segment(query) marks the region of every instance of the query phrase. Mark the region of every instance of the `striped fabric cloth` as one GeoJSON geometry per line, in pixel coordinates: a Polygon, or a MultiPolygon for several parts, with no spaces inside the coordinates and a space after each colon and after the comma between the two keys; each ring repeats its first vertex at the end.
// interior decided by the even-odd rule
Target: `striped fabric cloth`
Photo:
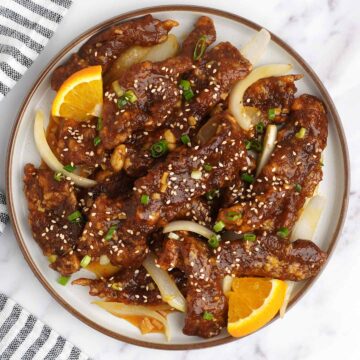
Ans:
{"type": "Polygon", "coordinates": [[[10,359],[17,360],[28,360],[32,359],[43,360],[85,360],[90,358],[83,354],[80,350],[50,328],[37,319],[13,301],[0,293],[0,360],[10,359]]]}
{"type": "Polygon", "coordinates": [[[67,10],[71,6],[72,0],[0,0],[0,100],[4,97],[28,69],[52,36],[67,10]]]}
{"type": "Polygon", "coordinates": [[[5,196],[0,192],[0,236],[9,220],[9,218],[6,206],[5,196]]]}

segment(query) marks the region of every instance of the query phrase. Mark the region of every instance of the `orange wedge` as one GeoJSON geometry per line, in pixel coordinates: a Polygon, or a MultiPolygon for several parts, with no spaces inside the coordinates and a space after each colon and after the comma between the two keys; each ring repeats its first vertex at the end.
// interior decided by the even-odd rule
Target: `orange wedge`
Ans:
{"type": "Polygon", "coordinates": [[[237,337],[241,337],[249,334],[259,329],[269,322],[278,312],[284,300],[286,292],[287,285],[284,281],[273,279],[251,278],[235,278],[232,283],[232,291],[228,293],[229,297],[229,301],[228,324],[227,328],[230,335],[237,337]]]}
{"type": "Polygon", "coordinates": [[[90,66],[79,71],[71,75],[61,86],[53,102],[52,109],[52,115],[55,116],[70,118],[82,121],[89,116],[100,116],[103,100],[103,94],[102,73],[101,66],[90,66]]]}

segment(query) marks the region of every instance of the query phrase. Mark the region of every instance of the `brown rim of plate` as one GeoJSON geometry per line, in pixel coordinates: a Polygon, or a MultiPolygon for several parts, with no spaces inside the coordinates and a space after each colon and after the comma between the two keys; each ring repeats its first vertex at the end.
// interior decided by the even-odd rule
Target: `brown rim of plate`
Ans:
{"type": "MultiPolygon", "coordinates": [[[[85,39],[106,28],[119,22],[150,13],[177,11],[186,11],[219,16],[234,21],[258,31],[263,27],[238,15],[212,8],[189,5],[166,5],[140,9],[122,14],[103,22],[84,32],[62,49],[50,62],[33,85],[31,90],[25,99],[20,109],[9,141],[6,165],[6,185],[9,213],[14,231],[21,250],[32,271],[55,300],[76,317],[91,327],[111,337],[131,344],[149,348],[167,350],[185,350],[206,348],[239,340],[230,336],[205,342],[190,344],[162,344],[133,339],[117,333],[101,326],[83,315],[69,304],[54,290],[40,271],[31,257],[21,235],[14,210],[10,177],[12,165],[12,159],[14,144],[18,129],[29,102],[40,84],[58,60],[69,52],[71,48],[85,39]]],[[[343,226],[348,205],[350,183],[348,151],[342,124],[334,104],[323,84],[313,70],[297,52],[275,35],[271,33],[271,39],[293,57],[305,70],[316,85],[327,108],[335,122],[335,126],[340,140],[344,165],[345,186],[339,220],[328,249],[329,259],[332,254],[343,226]]],[[[299,300],[315,281],[320,274],[308,281],[298,294],[294,297],[289,305],[289,309],[299,300]]],[[[271,322],[278,319],[277,315],[271,322]]],[[[328,259],[322,271],[328,263],[328,259]]]]}

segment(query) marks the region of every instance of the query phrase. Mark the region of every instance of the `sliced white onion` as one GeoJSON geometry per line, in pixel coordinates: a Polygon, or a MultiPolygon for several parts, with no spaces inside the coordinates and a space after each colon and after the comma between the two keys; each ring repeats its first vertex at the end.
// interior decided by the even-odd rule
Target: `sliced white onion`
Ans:
{"type": "Polygon", "coordinates": [[[174,308],[180,311],[185,312],[186,308],[186,301],[177,286],[175,282],[166,271],[157,266],[154,255],[149,254],[143,263],[143,265],[154,281],[158,287],[161,294],[162,300],[167,303],[174,308]]]}
{"type": "MultiPolygon", "coordinates": [[[[295,225],[290,238],[291,241],[294,241],[298,239],[312,240],[322,213],[325,207],[326,199],[322,196],[316,195],[309,200],[304,209],[299,219],[295,225]]],[[[288,280],[288,286],[285,298],[283,303],[280,309],[280,317],[284,317],[295,283],[288,280]]]]}
{"type": "Polygon", "coordinates": [[[325,207],[326,201],[325,197],[318,195],[316,195],[309,200],[304,209],[293,229],[290,240],[293,241],[299,239],[312,240],[314,234],[316,229],[322,213],[325,207]]]}
{"type": "Polygon", "coordinates": [[[247,113],[246,108],[243,103],[243,97],[245,92],[247,88],[260,79],[265,78],[272,76],[279,76],[284,75],[289,72],[293,67],[289,64],[271,64],[256,68],[250,72],[250,74],[244,79],[237,82],[232,89],[229,98],[229,109],[232,114],[236,119],[240,126],[242,128],[247,131],[253,126],[252,119],[247,113]]]}
{"type": "Polygon", "coordinates": [[[168,237],[171,239],[175,240],[179,240],[180,238],[180,236],[173,232],[172,232],[170,233],[169,233],[168,237]]]}
{"type": "Polygon", "coordinates": [[[177,231],[187,231],[195,233],[205,237],[205,238],[209,239],[213,236],[217,236],[216,235],[215,233],[204,226],[194,222],[190,221],[182,220],[178,220],[180,221],[174,221],[166,225],[163,230],[163,233],[167,233],[177,231]]]}
{"type": "Polygon", "coordinates": [[[131,47],[120,55],[113,63],[110,68],[106,73],[104,77],[105,83],[109,83],[114,81],[118,79],[123,71],[135,64],[144,61],[150,61],[154,62],[166,60],[170,57],[175,56],[178,51],[179,47],[178,41],[175,35],[169,34],[167,38],[163,43],[155,45],[150,47],[136,46],[136,45],[131,47]]]}
{"type": "Polygon", "coordinates": [[[163,61],[176,55],[179,49],[179,44],[176,36],[172,34],[169,34],[166,41],[151,47],[149,52],[145,55],[142,61],[147,61],[156,62],[163,61]]]}
{"type": "Polygon", "coordinates": [[[167,340],[170,341],[171,339],[170,331],[167,319],[156,311],[148,307],[139,305],[129,305],[116,302],[96,301],[93,303],[104,309],[114,315],[119,317],[130,316],[149,317],[154,319],[160,322],[164,327],[167,340]]]}
{"type": "Polygon", "coordinates": [[[271,39],[270,33],[265,29],[261,29],[260,31],[253,36],[247,44],[240,49],[241,54],[253,65],[256,65],[265,53],[269,43],[271,39]]]}
{"type": "Polygon", "coordinates": [[[223,287],[223,292],[225,295],[229,292],[231,291],[232,281],[233,283],[233,277],[229,275],[225,275],[224,279],[223,280],[222,289],[223,287]]]}
{"type": "Polygon", "coordinates": [[[276,125],[268,125],[266,129],[266,132],[264,138],[263,144],[263,148],[262,152],[258,161],[256,175],[257,176],[260,174],[263,168],[268,162],[274,149],[276,141],[277,135],[277,129],[276,125]]]}
{"type": "Polygon", "coordinates": [[[44,115],[41,110],[37,110],[34,123],[34,135],[36,146],[43,161],[54,171],[63,173],[66,177],[70,177],[73,182],[77,185],[81,187],[91,187],[97,184],[95,180],[88,179],[67,171],[62,167],[64,167],[56,157],[48,144],[44,128],[44,115]]]}

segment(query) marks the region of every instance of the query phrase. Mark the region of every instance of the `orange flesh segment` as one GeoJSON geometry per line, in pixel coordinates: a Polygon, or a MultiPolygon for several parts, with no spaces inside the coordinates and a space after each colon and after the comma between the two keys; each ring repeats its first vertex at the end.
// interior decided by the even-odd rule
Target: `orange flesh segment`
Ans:
{"type": "Polygon", "coordinates": [[[103,101],[103,94],[102,73],[101,66],[91,66],[77,72],[70,76],[61,86],[53,102],[52,109],[52,115],[75,119],[80,121],[89,118],[89,116],[99,116],[99,109],[101,108],[103,101]]]}
{"type": "Polygon", "coordinates": [[[229,294],[228,330],[233,337],[239,337],[247,335],[257,330],[262,327],[272,319],[278,312],[284,300],[287,286],[284,281],[272,279],[252,278],[234,278],[232,285],[232,290],[229,294]]]}

